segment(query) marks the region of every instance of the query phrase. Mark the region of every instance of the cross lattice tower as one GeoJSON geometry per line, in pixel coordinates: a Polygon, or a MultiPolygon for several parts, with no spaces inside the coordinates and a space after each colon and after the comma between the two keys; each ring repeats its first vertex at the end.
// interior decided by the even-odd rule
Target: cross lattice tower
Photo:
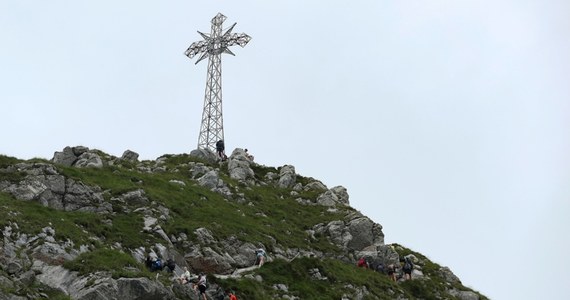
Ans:
{"type": "Polygon", "coordinates": [[[227,18],[219,12],[211,21],[211,31],[210,35],[197,31],[205,39],[192,43],[189,48],[185,51],[185,55],[192,58],[198,54],[201,54],[195,64],[208,57],[208,71],[204,102],[199,138],[198,139],[198,149],[206,149],[215,150],[215,145],[217,141],[224,140],[222,105],[221,56],[222,52],[236,56],[227,48],[236,44],[244,47],[252,38],[244,33],[232,33],[235,23],[222,34],[222,24],[227,18]]]}

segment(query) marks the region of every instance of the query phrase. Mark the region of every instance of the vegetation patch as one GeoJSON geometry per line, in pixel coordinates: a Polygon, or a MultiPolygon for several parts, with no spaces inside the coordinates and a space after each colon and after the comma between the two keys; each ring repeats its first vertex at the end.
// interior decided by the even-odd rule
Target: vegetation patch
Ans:
{"type": "Polygon", "coordinates": [[[150,273],[146,271],[143,265],[139,263],[129,254],[117,250],[105,248],[100,248],[89,252],[83,253],[73,260],[64,263],[64,267],[72,271],[76,271],[81,275],[102,271],[110,272],[113,278],[125,277],[130,278],[143,276],[150,277],[150,273]]]}

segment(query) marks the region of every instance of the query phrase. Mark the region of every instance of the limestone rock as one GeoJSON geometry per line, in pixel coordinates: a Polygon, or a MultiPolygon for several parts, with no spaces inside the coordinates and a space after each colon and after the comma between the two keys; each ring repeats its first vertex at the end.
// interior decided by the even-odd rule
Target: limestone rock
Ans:
{"type": "Polygon", "coordinates": [[[441,267],[439,271],[447,282],[452,283],[461,283],[460,279],[447,267],[441,267]]]}
{"type": "Polygon", "coordinates": [[[338,198],[336,194],[329,190],[328,190],[317,197],[316,202],[321,205],[326,206],[334,206],[339,202],[338,198]]]}
{"type": "Polygon", "coordinates": [[[479,300],[479,296],[475,293],[472,291],[461,291],[459,290],[453,289],[448,291],[451,295],[461,300],[479,300]]]}
{"type": "Polygon", "coordinates": [[[192,163],[190,166],[190,171],[192,178],[195,178],[200,177],[209,172],[213,170],[213,169],[207,166],[202,163],[192,163]]]}
{"type": "Polygon", "coordinates": [[[139,162],[138,161],[139,154],[135,152],[130,150],[126,150],[122,155],[120,159],[123,160],[135,163],[135,162],[139,162]]]}
{"type": "Polygon", "coordinates": [[[118,299],[127,300],[147,300],[162,299],[166,300],[175,298],[174,294],[156,281],[152,281],[149,279],[144,277],[142,278],[121,278],[117,279],[118,299]]]}
{"type": "Polygon", "coordinates": [[[372,246],[379,246],[384,244],[384,236],[381,230],[381,226],[375,223],[368,218],[363,216],[361,217],[351,219],[347,222],[340,220],[332,221],[325,225],[323,224],[318,224],[312,229],[317,233],[327,235],[331,242],[348,251],[361,251],[367,247],[372,246]]]}
{"type": "Polygon", "coordinates": [[[192,269],[202,272],[210,273],[223,274],[227,274],[233,271],[232,265],[235,264],[233,258],[228,255],[222,255],[218,253],[209,247],[205,247],[201,249],[201,251],[197,249],[185,255],[186,262],[190,265],[192,269]]]}
{"type": "Polygon", "coordinates": [[[51,161],[57,164],[60,164],[68,167],[73,165],[77,159],[77,155],[76,155],[71,147],[66,147],[60,152],[55,152],[53,157],[51,161]]]}
{"type": "Polygon", "coordinates": [[[111,198],[112,201],[117,201],[125,203],[125,204],[139,207],[147,205],[150,201],[147,197],[145,191],[142,189],[138,189],[133,191],[127,192],[119,196],[120,197],[111,198]]]}
{"type": "Polygon", "coordinates": [[[91,152],[84,152],[78,157],[76,162],[72,165],[79,168],[102,168],[103,166],[103,162],[101,158],[98,154],[91,152]]]}
{"type": "Polygon", "coordinates": [[[250,158],[249,160],[246,153],[243,149],[236,148],[232,153],[229,158],[228,167],[228,171],[231,178],[236,180],[245,181],[249,179],[254,179],[254,173],[250,166],[251,162],[250,158]]]}
{"type": "Polygon", "coordinates": [[[43,164],[18,164],[18,170],[30,174],[19,182],[6,184],[2,189],[2,191],[9,193],[19,200],[36,201],[45,206],[60,210],[74,211],[76,210],[92,212],[107,213],[112,211],[112,207],[110,203],[105,202],[100,190],[98,187],[89,187],[82,183],[71,179],[67,179],[62,175],[57,174],[56,170],[43,164]]]}
{"type": "Polygon", "coordinates": [[[208,149],[196,149],[191,151],[189,155],[195,157],[202,159],[210,163],[216,163],[218,159],[217,155],[215,153],[208,149]]]}
{"type": "Polygon", "coordinates": [[[342,186],[337,186],[330,189],[337,197],[339,203],[346,205],[349,205],[349,195],[346,188],[342,186]]]}
{"type": "Polygon", "coordinates": [[[282,167],[281,167],[279,175],[278,186],[278,187],[283,188],[287,188],[291,187],[295,184],[296,180],[296,175],[294,166],[290,165],[286,165],[282,167]]]}
{"type": "Polygon", "coordinates": [[[309,183],[304,187],[303,186],[303,190],[307,191],[311,190],[322,191],[326,191],[327,189],[326,185],[325,185],[321,182],[317,180],[316,180],[309,183]]]}
{"type": "Polygon", "coordinates": [[[225,183],[219,176],[216,170],[211,170],[198,179],[198,184],[205,187],[210,189],[210,190],[221,194],[226,196],[230,196],[231,192],[225,183]]]}

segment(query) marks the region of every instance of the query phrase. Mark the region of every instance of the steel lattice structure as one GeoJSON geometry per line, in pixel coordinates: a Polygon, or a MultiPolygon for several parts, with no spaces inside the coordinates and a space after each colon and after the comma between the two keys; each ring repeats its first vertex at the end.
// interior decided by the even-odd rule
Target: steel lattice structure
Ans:
{"type": "Polygon", "coordinates": [[[189,48],[185,51],[185,55],[191,58],[199,54],[201,54],[195,64],[201,61],[207,57],[209,58],[208,67],[208,71],[201,125],[198,143],[198,149],[208,149],[215,150],[215,145],[218,140],[224,140],[222,107],[221,62],[221,54],[226,53],[236,56],[227,48],[236,44],[244,47],[252,38],[244,33],[232,33],[235,23],[222,34],[222,24],[227,18],[219,12],[211,21],[211,33],[210,35],[197,31],[205,40],[192,43],[189,48]]]}

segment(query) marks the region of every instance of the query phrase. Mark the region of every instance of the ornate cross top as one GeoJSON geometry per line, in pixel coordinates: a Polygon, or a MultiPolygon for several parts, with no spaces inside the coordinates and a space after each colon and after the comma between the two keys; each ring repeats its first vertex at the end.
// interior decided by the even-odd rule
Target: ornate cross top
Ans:
{"type": "Polygon", "coordinates": [[[231,33],[237,23],[234,23],[222,36],[222,23],[226,20],[226,16],[220,13],[218,13],[212,20],[211,34],[208,35],[199,31],[198,32],[204,39],[204,40],[192,43],[189,48],[185,51],[185,55],[191,58],[202,52],[202,54],[195,63],[196,64],[205,58],[213,55],[217,55],[223,53],[227,53],[235,56],[236,55],[227,48],[237,44],[243,47],[251,40],[251,37],[244,33],[231,33]]]}

